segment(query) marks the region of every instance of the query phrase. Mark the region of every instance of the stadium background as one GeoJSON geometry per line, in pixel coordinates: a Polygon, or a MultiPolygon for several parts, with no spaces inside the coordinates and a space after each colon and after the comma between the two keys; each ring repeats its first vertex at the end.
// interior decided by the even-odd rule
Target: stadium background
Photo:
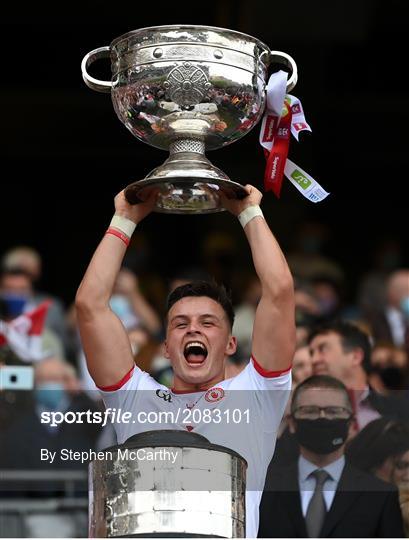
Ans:
{"type": "MultiPolygon", "coordinates": [[[[83,84],[79,62],[89,50],[105,45],[127,31],[147,26],[180,23],[212,25],[239,30],[261,39],[271,47],[292,54],[299,67],[299,81],[293,93],[301,99],[313,132],[302,137],[301,143],[291,140],[290,157],[319,181],[331,194],[325,201],[315,205],[307,201],[286,181],[279,201],[270,193],[265,195],[262,209],[285,250],[291,249],[296,230],[307,220],[326,224],[330,234],[324,253],[339,262],[347,275],[351,298],[359,276],[371,266],[374,251],[384,237],[392,237],[402,244],[407,265],[408,252],[405,240],[407,163],[406,148],[409,97],[403,80],[406,39],[405,15],[406,4],[403,0],[315,1],[276,2],[271,0],[201,2],[166,3],[64,3],[47,10],[38,4],[25,6],[9,3],[2,8],[2,118],[1,143],[3,178],[2,201],[2,252],[17,244],[28,244],[40,250],[45,262],[42,287],[70,303],[92,252],[108,224],[113,208],[113,196],[130,182],[142,178],[167,155],[136,140],[116,118],[109,95],[94,93],[83,84]]],[[[236,222],[225,214],[205,216],[172,216],[155,214],[141,225],[143,253],[139,258],[135,247],[135,269],[144,274],[160,269],[163,274],[171,273],[176,266],[202,263],[204,240],[209,231],[229,231],[236,239],[243,267],[250,263],[248,250],[236,222]]],[[[209,154],[209,158],[234,180],[262,187],[264,159],[258,140],[259,126],[240,141],[224,149],[209,154]]],[[[109,78],[109,62],[92,72],[101,78],[109,78]]]]}

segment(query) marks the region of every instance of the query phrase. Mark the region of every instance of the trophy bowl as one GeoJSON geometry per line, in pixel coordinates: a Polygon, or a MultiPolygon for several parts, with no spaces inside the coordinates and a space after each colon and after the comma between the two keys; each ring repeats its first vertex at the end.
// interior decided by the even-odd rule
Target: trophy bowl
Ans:
{"type": "Polygon", "coordinates": [[[83,58],[81,67],[84,81],[93,90],[110,93],[117,116],[136,138],[154,147],[169,151],[168,159],[144,178],[129,185],[124,192],[129,203],[135,204],[144,200],[152,187],[159,191],[155,209],[159,212],[187,214],[217,212],[223,210],[220,200],[220,191],[230,198],[244,198],[247,194],[242,184],[233,181],[206,158],[205,151],[221,148],[243,137],[259,122],[265,109],[267,72],[270,64],[282,64],[291,70],[286,91],[292,90],[297,81],[297,68],[293,59],[285,53],[272,50],[258,39],[240,32],[215,27],[186,25],[172,25],[145,28],[132,31],[117,38],[111,44],[91,51],[83,58]],[[111,58],[112,81],[101,81],[90,76],[87,70],[92,63],[100,58],[111,58]]]}

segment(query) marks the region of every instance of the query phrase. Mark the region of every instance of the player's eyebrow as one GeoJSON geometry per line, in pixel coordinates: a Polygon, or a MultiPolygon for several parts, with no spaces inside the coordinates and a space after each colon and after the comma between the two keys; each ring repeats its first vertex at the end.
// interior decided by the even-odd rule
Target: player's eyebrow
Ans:
{"type": "MultiPolygon", "coordinates": [[[[220,320],[218,316],[213,314],[209,314],[206,313],[204,314],[199,315],[200,320],[201,319],[207,319],[212,318],[210,319],[220,320]]],[[[190,316],[181,314],[182,315],[177,315],[171,318],[170,322],[173,322],[178,319],[185,320],[189,320],[189,317],[190,316]]]]}
{"type": "Polygon", "coordinates": [[[177,315],[171,318],[173,319],[170,319],[170,322],[172,322],[176,320],[177,319],[179,319],[188,320],[188,316],[186,315],[177,315]]]}
{"type": "Polygon", "coordinates": [[[218,319],[219,317],[213,314],[202,314],[201,313],[200,318],[211,318],[218,319]]]}

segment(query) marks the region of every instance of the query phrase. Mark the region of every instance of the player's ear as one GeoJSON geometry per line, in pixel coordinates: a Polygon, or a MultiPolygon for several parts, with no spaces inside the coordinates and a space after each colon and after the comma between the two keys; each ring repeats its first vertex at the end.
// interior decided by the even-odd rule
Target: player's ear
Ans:
{"type": "Polygon", "coordinates": [[[352,352],[352,363],[354,366],[358,365],[362,365],[362,364],[364,357],[364,352],[362,348],[358,347],[356,347],[352,352]]]}
{"type": "Polygon", "coordinates": [[[230,336],[229,339],[225,352],[226,355],[229,356],[233,355],[236,352],[237,348],[237,338],[233,336],[230,336]]]}
{"type": "Polygon", "coordinates": [[[167,340],[165,340],[164,345],[164,357],[168,359],[170,359],[170,355],[169,354],[167,340]]]}

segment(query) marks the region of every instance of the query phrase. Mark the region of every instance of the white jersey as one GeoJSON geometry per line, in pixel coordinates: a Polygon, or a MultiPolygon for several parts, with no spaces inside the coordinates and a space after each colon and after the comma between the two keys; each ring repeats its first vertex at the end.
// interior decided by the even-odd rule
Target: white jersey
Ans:
{"type": "Polygon", "coordinates": [[[154,429],[178,429],[192,431],[206,437],[211,443],[221,445],[233,450],[246,459],[248,465],[246,479],[246,537],[257,537],[259,521],[259,506],[268,466],[274,451],[277,433],[288,399],[291,387],[291,369],[279,372],[266,372],[253,357],[246,368],[235,377],[222,381],[207,391],[191,393],[177,393],[158,383],[148,374],[136,367],[116,385],[101,390],[105,406],[131,412],[132,417],[129,423],[114,423],[119,445],[133,435],[154,429]],[[160,415],[161,412],[174,413],[160,415]]]}

